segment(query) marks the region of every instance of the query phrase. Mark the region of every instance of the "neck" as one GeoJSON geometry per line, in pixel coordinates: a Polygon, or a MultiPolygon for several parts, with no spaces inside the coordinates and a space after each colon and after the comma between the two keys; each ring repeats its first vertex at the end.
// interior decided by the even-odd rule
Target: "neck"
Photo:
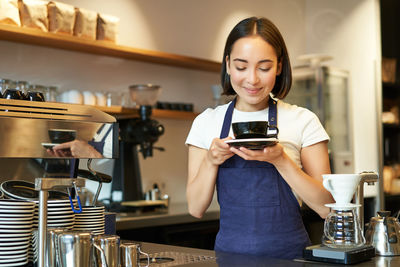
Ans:
{"type": "Polygon", "coordinates": [[[254,104],[250,104],[245,102],[238,96],[237,95],[236,105],[235,103],[235,108],[240,111],[249,112],[259,111],[264,109],[268,107],[268,105],[269,97],[259,103],[254,104]]]}

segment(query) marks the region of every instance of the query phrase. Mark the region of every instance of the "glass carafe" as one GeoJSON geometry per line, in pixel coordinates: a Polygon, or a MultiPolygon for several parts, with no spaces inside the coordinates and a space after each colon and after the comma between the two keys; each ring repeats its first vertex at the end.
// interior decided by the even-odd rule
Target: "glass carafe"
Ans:
{"type": "Polygon", "coordinates": [[[352,208],[333,209],[328,215],[325,220],[324,227],[324,234],[322,239],[322,243],[328,247],[337,248],[354,248],[362,246],[365,244],[365,239],[363,235],[357,215],[355,213],[355,208],[351,207],[352,208]]]}

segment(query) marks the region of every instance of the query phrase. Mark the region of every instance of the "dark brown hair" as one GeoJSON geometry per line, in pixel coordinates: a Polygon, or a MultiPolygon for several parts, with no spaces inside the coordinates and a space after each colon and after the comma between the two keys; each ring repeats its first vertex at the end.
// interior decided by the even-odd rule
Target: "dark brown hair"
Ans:
{"type": "Polygon", "coordinates": [[[277,99],[282,99],[289,93],[292,82],[291,66],[286,46],[282,36],[277,27],[269,20],[265,18],[250,17],[241,21],[233,28],[228,37],[226,43],[223,56],[221,74],[221,81],[223,89],[223,94],[228,95],[235,95],[236,93],[233,89],[230,80],[230,78],[226,70],[226,58],[230,58],[233,46],[236,41],[241,38],[254,35],[258,35],[271,45],[274,49],[276,53],[278,61],[282,63],[282,69],[281,74],[276,77],[276,81],[272,93],[277,99]]]}

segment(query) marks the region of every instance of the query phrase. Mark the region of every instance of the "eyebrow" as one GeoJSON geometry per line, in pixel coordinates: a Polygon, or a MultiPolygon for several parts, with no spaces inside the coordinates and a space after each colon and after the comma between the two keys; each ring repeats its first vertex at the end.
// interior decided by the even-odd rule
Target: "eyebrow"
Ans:
{"type": "MultiPolygon", "coordinates": [[[[243,59],[238,58],[234,58],[236,59],[233,59],[233,61],[237,61],[241,62],[248,63],[248,61],[243,59]]],[[[257,63],[273,62],[272,60],[268,59],[263,59],[265,60],[261,60],[257,63]]]]}

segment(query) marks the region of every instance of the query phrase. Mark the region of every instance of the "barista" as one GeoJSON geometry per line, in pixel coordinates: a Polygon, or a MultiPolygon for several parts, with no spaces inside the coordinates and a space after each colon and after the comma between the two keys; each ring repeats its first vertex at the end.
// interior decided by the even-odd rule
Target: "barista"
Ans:
{"type": "Polygon", "coordinates": [[[322,174],[330,173],[330,169],[327,144],[329,138],[315,114],[306,109],[286,103],[281,100],[288,94],[291,86],[291,67],[285,43],[279,31],[273,23],[265,18],[250,17],[239,22],[228,36],[224,51],[222,67],[222,86],[225,94],[237,96],[232,102],[204,111],[194,121],[186,142],[189,148],[187,195],[189,211],[195,217],[201,218],[210,205],[216,186],[220,210],[220,227],[215,244],[215,251],[268,256],[269,257],[291,259],[302,256],[302,251],[310,242],[302,221],[299,204],[293,192],[323,218],[330,212],[324,204],[333,202],[332,195],[322,186],[322,174]],[[223,141],[232,139],[231,122],[266,120],[278,127],[280,143],[262,150],[250,150],[243,147],[237,148],[231,147],[223,141]]]}

